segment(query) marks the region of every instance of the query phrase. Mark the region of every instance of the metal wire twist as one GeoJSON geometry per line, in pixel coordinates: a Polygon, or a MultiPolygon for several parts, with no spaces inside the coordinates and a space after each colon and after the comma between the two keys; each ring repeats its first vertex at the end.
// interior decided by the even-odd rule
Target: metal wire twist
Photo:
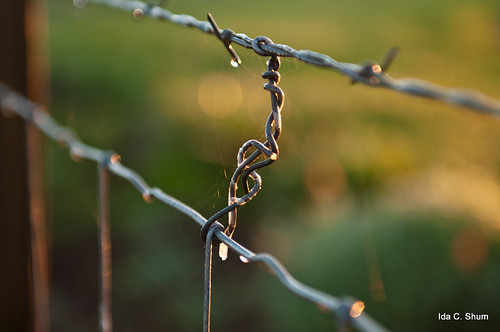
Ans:
{"type": "MultiPolygon", "coordinates": [[[[284,91],[276,85],[280,82],[280,75],[278,71],[280,66],[280,59],[277,55],[272,55],[267,64],[267,70],[262,75],[263,79],[268,79],[268,83],[264,84],[264,89],[270,92],[272,110],[266,122],[265,129],[266,142],[262,143],[254,139],[249,140],[243,144],[238,153],[237,158],[237,166],[231,178],[228,195],[228,206],[224,208],[210,217],[201,230],[201,236],[203,241],[205,241],[208,230],[214,222],[228,214],[228,225],[224,232],[231,238],[235,230],[237,217],[237,208],[245,204],[256,196],[261,189],[262,181],[260,176],[257,172],[258,169],[265,167],[276,161],[279,155],[279,149],[277,141],[282,131],[281,111],[284,103],[284,91]],[[237,198],[238,183],[241,177],[243,196],[237,198]],[[252,147],[256,149],[250,156],[246,156],[252,147]],[[249,187],[249,177],[253,182],[253,187],[249,187]],[[264,160],[255,161],[264,154],[264,160]]],[[[269,55],[268,52],[262,50],[261,45],[273,43],[268,37],[258,37],[254,39],[254,49],[256,53],[265,56],[269,55]]],[[[226,249],[223,245],[220,250],[220,254],[223,259],[228,256],[224,253],[226,249]]]]}
{"type": "MultiPolygon", "coordinates": [[[[359,82],[372,87],[382,87],[402,93],[437,100],[446,103],[461,106],[482,113],[500,117],[500,101],[486,96],[474,90],[445,88],[432,83],[417,79],[411,78],[397,79],[392,77],[382,70],[382,66],[375,65],[369,66],[338,61],[327,55],[309,50],[297,50],[288,45],[271,43],[261,45],[261,49],[269,55],[275,55],[279,57],[292,57],[309,64],[334,70],[348,77],[355,82],[359,82]]],[[[103,4],[130,12],[137,11],[141,12],[141,16],[148,16],[156,19],[168,21],[182,26],[195,28],[206,33],[215,34],[213,27],[209,22],[199,20],[190,15],[182,14],[178,15],[158,6],[152,6],[140,1],[112,0],[89,0],[90,2],[103,4]]],[[[225,34],[226,39],[248,49],[253,49],[253,39],[242,33],[225,34]]]]}
{"type": "MultiPolygon", "coordinates": [[[[231,178],[228,196],[228,206],[212,216],[201,228],[201,236],[205,244],[205,262],[204,315],[204,332],[210,332],[211,297],[211,284],[213,233],[223,226],[217,221],[226,214],[228,215],[228,225],[224,232],[231,239],[236,226],[237,208],[243,205],[257,195],[261,188],[262,180],[256,170],[272,164],[279,157],[279,149],[277,141],[282,131],[281,111],[284,103],[284,92],[277,85],[280,79],[279,69],[280,65],[280,58],[273,54],[267,64],[267,70],[261,76],[269,81],[264,85],[264,89],[270,92],[272,109],[265,126],[266,143],[262,143],[253,139],[246,141],[238,152],[237,159],[238,165],[231,178]],[[237,183],[241,177],[244,196],[237,198],[237,183]],[[257,149],[250,156],[246,157],[248,151],[253,148],[257,149]],[[249,190],[248,177],[253,180],[253,186],[249,190]],[[266,157],[263,161],[256,161],[263,153],[266,157]]],[[[268,37],[259,37],[254,40],[254,49],[256,53],[265,56],[269,54],[260,48],[260,44],[273,43],[268,37]]],[[[221,243],[219,249],[219,255],[224,261],[227,257],[228,246],[221,243]]],[[[215,20],[209,15],[214,27],[216,27],[215,20]]]]}

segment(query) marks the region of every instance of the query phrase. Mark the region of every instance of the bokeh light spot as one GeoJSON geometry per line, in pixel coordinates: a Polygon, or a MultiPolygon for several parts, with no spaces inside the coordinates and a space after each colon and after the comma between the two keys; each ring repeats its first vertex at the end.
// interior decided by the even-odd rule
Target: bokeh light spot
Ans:
{"type": "Polygon", "coordinates": [[[372,68],[372,72],[376,74],[380,74],[382,71],[382,69],[380,65],[376,64],[377,65],[373,65],[372,68]]]}
{"type": "Polygon", "coordinates": [[[488,256],[489,250],[489,246],[488,241],[483,233],[479,230],[475,228],[467,228],[457,233],[454,238],[452,244],[452,254],[454,263],[459,270],[468,271],[478,270],[484,264],[488,256]]]}
{"type": "Polygon", "coordinates": [[[365,308],[365,306],[364,302],[360,301],[356,301],[351,307],[350,311],[349,313],[352,318],[356,318],[360,316],[363,312],[365,308]]]}
{"type": "Polygon", "coordinates": [[[227,118],[240,108],[242,103],[242,95],[241,86],[239,82],[231,76],[218,74],[206,77],[200,84],[198,90],[198,101],[200,106],[204,113],[213,118],[227,118]]]}
{"type": "Polygon", "coordinates": [[[331,203],[336,201],[344,192],[347,184],[345,172],[342,166],[336,160],[326,159],[321,159],[313,161],[306,171],[305,178],[306,185],[311,195],[316,202],[321,203],[331,203]]]}

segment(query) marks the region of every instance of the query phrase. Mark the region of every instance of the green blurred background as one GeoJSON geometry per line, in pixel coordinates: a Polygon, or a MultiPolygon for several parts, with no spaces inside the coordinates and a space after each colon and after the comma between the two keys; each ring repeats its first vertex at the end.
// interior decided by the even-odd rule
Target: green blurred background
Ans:
{"type": "MultiPolygon", "coordinates": [[[[399,331],[497,331],[500,321],[500,121],[461,108],[356,84],[332,71],[316,68],[293,59],[282,59],[280,85],[286,93],[279,161],[261,171],[264,186],[256,198],[240,209],[235,239],[255,251],[265,251],[277,256],[299,281],[337,296],[351,295],[365,302],[367,312],[388,329],[399,331]],[[438,313],[489,314],[489,321],[439,322],[438,313]]],[[[78,11],[69,0],[49,0],[50,47],[52,94],[51,112],[58,121],[75,129],[85,143],[119,152],[124,164],[138,171],[149,184],[160,188],[209,216],[225,206],[229,179],[236,165],[236,154],[242,143],[251,138],[264,139],[264,124],[270,111],[269,94],[262,89],[266,58],[235,45],[244,64],[237,69],[230,67],[228,54],[216,38],[196,30],[146,18],[136,21],[130,14],[93,3],[78,11]]],[[[359,63],[367,59],[380,60],[390,47],[399,46],[402,52],[390,69],[392,76],[421,78],[444,86],[476,89],[500,99],[500,5],[497,0],[345,1],[186,1],[169,0],[167,7],[175,13],[187,13],[203,21],[210,11],[222,29],[229,28],[251,37],[266,35],[276,42],[324,53],[340,61],[359,63]]],[[[203,281],[203,244],[199,238],[199,228],[193,221],[158,202],[147,205],[128,182],[112,176],[111,214],[113,235],[113,310],[115,331],[197,331],[202,327],[203,281]]],[[[98,269],[96,222],[96,165],[89,162],[73,163],[66,150],[48,142],[46,163],[52,233],[52,331],[97,331],[98,269]]],[[[212,327],[214,331],[334,331],[335,318],[292,294],[263,269],[242,263],[232,254],[226,262],[214,262],[212,327]]]]}

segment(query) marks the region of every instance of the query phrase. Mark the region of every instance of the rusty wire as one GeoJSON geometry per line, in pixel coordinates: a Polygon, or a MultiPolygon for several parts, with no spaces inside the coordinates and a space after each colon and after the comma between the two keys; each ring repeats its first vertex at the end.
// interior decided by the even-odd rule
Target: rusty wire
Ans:
{"type": "MultiPolygon", "coordinates": [[[[281,57],[292,57],[309,64],[334,70],[348,77],[354,82],[359,82],[372,87],[382,87],[402,93],[441,101],[450,104],[461,106],[478,112],[500,117],[500,101],[486,96],[474,90],[445,88],[429,82],[412,78],[396,79],[387,74],[379,64],[373,64],[363,65],[338,61],[327,55],[309,50],[297,50],[290,46],[283,44],[272,43],[262,45],[262,49],[269,55],[275,55],[281,57]]],[[[156,19],[168,21],[182,26],[193,27],[210,34],[216,34],[210,22],[199,20],[190,15],[182,14],[175,14],[166,9],[139,1],[115,0],[88,0],[94,3],[99,3],[134,13],[134,17],[148,16],[156,19]]],[[[253,49],[253,43],[254,39],[243,33],[235,33],[229,29],[225,29],[227,40],[249,49],[253,49]]]]}
{"type": "MultiPolygon", "coordinates": [[[[155,198],[190,218],[201,226],[207,224],[207,220],[199,212],[156,187],[150,187],[138,173],[122,164],[119,155],[109,150],[102,150],[83,143],[72,129],[62,126],[54,120],[42,106],[30,101],[4,84],[0,82],[0,109],[4,115],[8,116],[14,114],[20,115],[25,121],[30,122],[54,141],[59,143],[68,149],[72,158],[76,160],[87,159],[97,163],[101,171],[105,168],[116,175],[129,181],[142,195],[146,202],[150,202],[155,198]]],[[[268,267],[270,273],[276,277],[287,289],[299,296],[314,303],[323,310],[330,312],[336,315],[342,327],[353,325],[362,331],[380,332],[388,331],[364,312],[362,302],[351,298],[339,298],[308,286],[295,279],[275,257],[267,253],[255,253],[234,240],[224,232],[223,227],[219,227],[217,222],[210,229],[208,239],[212,243],[212,236],[235,252],[244,263],[259,263],[268,267]]],[[[205,279],[210,271],[205,271],[205,279]]],[[[251,177],[251,171],[247,174],[251,177]]]]}

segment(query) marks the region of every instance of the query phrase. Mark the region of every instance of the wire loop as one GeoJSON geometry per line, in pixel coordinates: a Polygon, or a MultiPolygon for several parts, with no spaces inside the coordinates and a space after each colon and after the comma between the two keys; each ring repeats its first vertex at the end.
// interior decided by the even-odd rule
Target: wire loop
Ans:
{"type": "Polygon", "coordinates": [[[269,56],[273,55],[272,53],[263,49],[262,49],[261,45],[264,44],[274,44],[272,40],[270,38],[263,36],[258,36],[252,40],[252,47],[254,51],[258,54],[262,56],[269,56]]]}

